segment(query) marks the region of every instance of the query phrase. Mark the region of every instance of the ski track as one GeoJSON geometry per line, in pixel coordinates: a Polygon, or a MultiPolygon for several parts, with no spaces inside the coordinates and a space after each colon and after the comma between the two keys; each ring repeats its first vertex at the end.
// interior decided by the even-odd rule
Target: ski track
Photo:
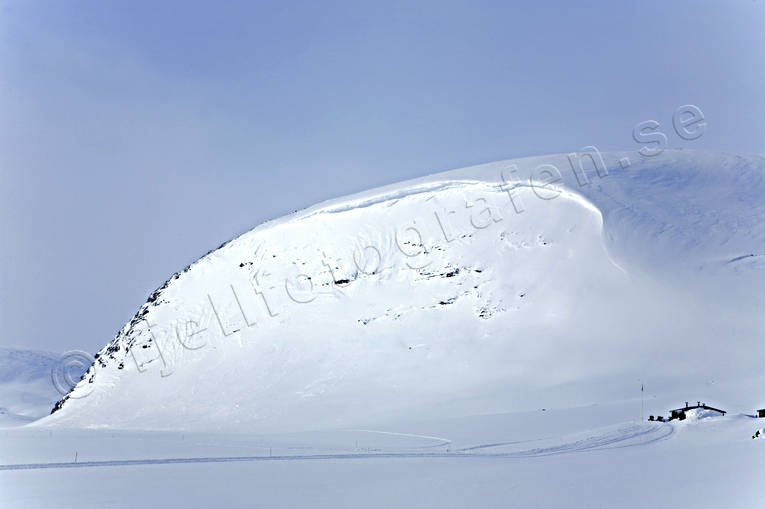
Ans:
{"type": "Polygon", "coordinates": [[[420,438],[428,440],[436,441],[439,443],[418,447],[420,449],[433,448],[447,446],[453,442],[450,439],[446,438],[427,435],[412,434],[408,433],[395,432],[361,429],[350,430],[352,431],[397,436],[405,437],[420,438]]]}
{"type": "Polygon", "coordinates": [[[110,460],[91,461],[14,464],[0,465],[0,471],[9,471],[51,469],[152,465],[273,461],[342,460],[365,459],[458,458],[529,458],[598,450],[642,446],[668,439],[674,432],[673,425],[652,426],[648,427],[635,425],[601,435],[597,435],[552,447],[538,448],[512,452],[480,453],[468,451],[524,442],[510,442],[480,445],[458,450],[454,452],[395,452],[315,454],[305,455],[206,457],[110,460]],[[622,444],[633,439],[641,439],[637,442],[622,444]]]}

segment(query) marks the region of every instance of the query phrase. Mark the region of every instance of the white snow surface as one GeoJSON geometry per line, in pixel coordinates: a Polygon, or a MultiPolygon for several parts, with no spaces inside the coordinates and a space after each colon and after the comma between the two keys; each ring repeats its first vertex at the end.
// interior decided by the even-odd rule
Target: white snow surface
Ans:
{"type": "Polygon", "coordinates": [[[762,396],[739,391],[740,384],[762,379],[764,317],[761,298],[765,259],[765,158],[668,150],[652,159],[632,153],[605,154],[601,164],[582,156],[584,172],[566,155],[526,158],[454,170],[325,202],[259,226],[226,244],[172,277],[102,351],[98,360],[56,413],[38,425],[100,428],[270,432],[371,425],[403,419],[428,419],[588,404],[633,396],[638,379],[681,401],[700,388],[746,408],[760,403],[762,396]]]}
{"type": "Polygon", "coordinates": [[[26,425],[0,429],[0,506],[4,508],[71,507],[527,507],[542,508],[641,507],[765,508],[765,440],[751,440],[765,420],[755,418],[752,410],[765,406],[763,283],[765,279],[765,158],[686,151],[667,151],[651,159],[629,152],[604,154],[599,174],[589,158],[584,173],[564,155],[527,158],[450,171],[326,202],[259,226],[210,253],[166,282],[98,355],[98,359],[54,414],[26,425]],[[687,402],[703,401],[729,413],[691,411],[685,421],[647,421],[687,402]]]}
{"type": "Polygon", "coordinates": [[[684,506],[692,496],[694,508],[760,508],[765,487],[765,440],[750,439],[758,420],[743,414],[667,423],[625,421],[635,408],[634,402],[577,408],[465,417],[406,423],[374,429],[340,429],[284,434],[218,433],[68,429],[28,427],[0,430],[0,504],[3,508],[236,507],[386,508],[391,507],[442,508],[486,507],[571,508],[612,507],[627,508],[684,506]]]}

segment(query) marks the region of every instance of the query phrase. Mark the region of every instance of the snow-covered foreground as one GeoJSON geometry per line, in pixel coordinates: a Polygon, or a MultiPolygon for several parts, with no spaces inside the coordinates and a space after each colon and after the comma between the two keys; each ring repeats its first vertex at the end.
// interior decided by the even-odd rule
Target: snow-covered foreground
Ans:
{"type": "Polygon", "coordinates": [[[483,506],[538,507],[670,507],[693,499],[693,507],[763,507],[765,440],[751,440],[751,433],[763,421],[742,414],[660,423],[621,420],[639,410],[639,400],[617,405],[468,417],[432,422],[405,423],[378,430],[350,429],[268,435],[17,428],[0,432],[3,445],[0,469],[0,500],[2,507],[210,507],[454,507],[483,506]]]}

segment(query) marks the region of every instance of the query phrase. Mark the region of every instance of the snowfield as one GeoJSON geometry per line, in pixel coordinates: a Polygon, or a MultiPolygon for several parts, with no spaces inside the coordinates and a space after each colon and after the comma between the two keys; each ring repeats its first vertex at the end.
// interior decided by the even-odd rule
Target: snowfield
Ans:
{"type": "Polygon", "coordinates": [[[697,507],[762,508],[765,441],[749,438],[758,420],[742,414],[667,423],[624,421],[634,410],[635,402],[510,414],[499,414],[405,423],[379,430],[340,429],[286,434],[248,434],[22,428],[2,430],[3,464],[0,468],[0,491],[4,507],[206,507],[218,505],[229,507],[446,507],[499,506],[526,507],[670,507],[684,504],[689,494],[704,494],[693,503],[697,507]]]}
{"type": "Polygon", "coordinates": [[[763,422],[750,414],[765,405],[763,284],[765,280],[765,158],[687,151],[667,151],[649,159],[634,152],[565,154],[505,161],[450,171],[325,202],[262,225],[230,241],[170,278],[99,353],[94,364],[51,415],[25,426],[1,430],[0,499],[2,507],[114,507],[186,505],[352,507],[454,507],[498,505],[525,507],[668,507],[689,502],[698,507],[765,507],[765,441],[750,439],[763,422]],[[684,422],[648,422],[648,418],[698,398],[729,411],[726,417],[694,412],[684,422]]]}

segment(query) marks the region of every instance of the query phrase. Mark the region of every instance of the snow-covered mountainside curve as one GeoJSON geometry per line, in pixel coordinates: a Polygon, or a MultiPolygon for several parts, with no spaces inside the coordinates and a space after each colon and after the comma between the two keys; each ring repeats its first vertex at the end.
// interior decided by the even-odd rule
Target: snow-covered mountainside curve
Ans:
{"type": "Polygon", "coordinates": [[[292,430],[378,422],[404,415],[428,417],[589,403],[598,395],[618,395],[620,382],[650,376],[676,388],[712,379],[728,381],[757,375],[764,328],[758,301],[765,265],[765,158],[668,150],[654,159],[627,152],[591,157],[558,155],[505,161],[446,172],[326,202],[264,224],[213,251],[167,281],[103,350],[84,378],[41,424],[76,426],[178,429],[292,430]]]}
{"type": "Polygon", "coordinates": [[[51,375],[60,375],[59,382],[64,381],[67,376],[69,381],[77,380],[87,366],[83,363],[74,366],[60,355],[49,352],[0,347],[0,427],[14,426],[28,423],[49,413],[51,407],[61,396],[60,390],[70,385],[61,385],[59,390],[51,375]],[[65,375],[64,366],[75,368],[65,375]]]}

